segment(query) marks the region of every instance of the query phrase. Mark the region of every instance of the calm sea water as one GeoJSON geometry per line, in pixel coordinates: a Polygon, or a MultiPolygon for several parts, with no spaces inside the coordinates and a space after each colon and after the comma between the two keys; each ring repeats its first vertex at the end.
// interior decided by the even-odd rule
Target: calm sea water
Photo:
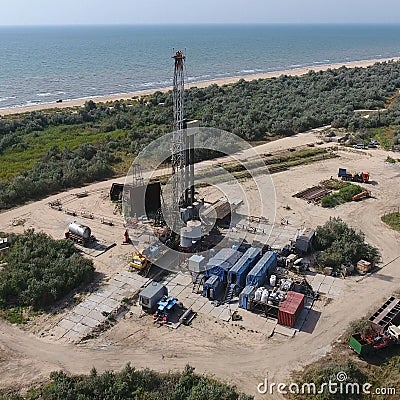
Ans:
{"type": "Polygon", "coordinates": [[[0,108],[81,98],[169,86],[172,82],[173,66],[171,58],[173,49],[186,49],[187,80],[193,82],[223,77],[234,76],[330,63],[400,56],[400,25],[318,25],[312,26],[298,25],[214,26],[121,26],[71,27],[0,27],[0,108]]]}

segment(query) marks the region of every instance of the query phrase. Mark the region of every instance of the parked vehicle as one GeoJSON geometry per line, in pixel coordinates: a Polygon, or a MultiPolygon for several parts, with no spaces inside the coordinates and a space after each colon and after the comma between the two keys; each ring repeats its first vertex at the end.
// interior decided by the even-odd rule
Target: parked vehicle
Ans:
{"type": "Polygon", "coordinates": [[[369,172],[365,171],[363,171],[359,173],[348,173],[346,169],[344,168],[339,168],[338,173],[338,177],[345,181],[350,181],[364,183],[369,183],[369,172]]]}

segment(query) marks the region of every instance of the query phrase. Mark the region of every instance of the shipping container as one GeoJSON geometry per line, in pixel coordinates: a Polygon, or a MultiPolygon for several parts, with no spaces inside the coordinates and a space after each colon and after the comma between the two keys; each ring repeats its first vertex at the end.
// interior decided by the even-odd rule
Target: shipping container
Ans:
{"type": "Polygon", "coordinates": [[[248,310],[250,310],[250,306],[251,302],[254,298],[254,296],[256,288],[253,286],[249,285],[248,287],[247,285],[239,295],[239,307],[248,310]]]}
{"type": "Polygon", "coordinates": [[[223,294],[224,290],[224,285],[217,275],[211,275],[204,284],[203,287],[203,296],[206,297],[211,300],[216,300],[220,299],[223,294]]]}
{"type": "Polygon", "coordinates": [[[228,272],[243,254],[231,248],[225,248],[220,250],[217,254],[210,259],[207,264],[205,273],[206,277],[210,277],[211,275],[215,275],[219,276],[222,282],[226,282],[227,278],[228,272]]]}
{"type": "Polygon", "coordinates": [[[246,285],[251,285],[257,287],[255,288],[262,286],[266,280],[268,278],[275,272],[277,265],[277,253],[271,251],[267,251],[261,258],[248,274],[246,278],[246,285]]]}
{"type": "Polygon", "coordinates": [[[290,327],[294,327],[297,318],[301,311],[303,311],[305,298],[304,294],[291,291],[289,291],[285,300],[284,300],[279,308],[278,315],[278,323],[282,325],[290,327]]]}
{"type": "Polygon", "coordinates": [[[240,287],[244,287],[246,283],[246,277],[251,268],[255,265],[261,253],[261,249],[253,247],[247,249],[243,255],[228,272],[228,284],[235,284],[240,287]]]}

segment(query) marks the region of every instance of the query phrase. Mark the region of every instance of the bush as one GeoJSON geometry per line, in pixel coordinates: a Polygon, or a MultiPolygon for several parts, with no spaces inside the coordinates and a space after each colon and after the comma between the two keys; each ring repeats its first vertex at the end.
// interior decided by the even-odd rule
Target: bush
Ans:
{"type": "Polygon", "coordinates": [[[335,270],[343,264],[345,265],[349,263],[355,265],[359,260],[363,259],[372,262],[378,261],[379,257],[379,253],[378,249],[364,242],[365,236],[361,231],[357,233],[354,229],[349,227],[346,223],[339,218],[332,218],[323,226],[319,226],[316,231],[316,250],[321,251],[317,262],[325,267],[331,267],[335,270]]]}
{"type": "Polygon", "coordinates": [[[11,237],[9,250],[4,259],[9,265],[0,272],[0,308],[25,307],[29,306],[35,309],[42,309],[52,304],[80,285],[92,281],[94,274],[93,262],[81,256],[71,241],[63,240],[54,240],[44,233],[35,234],[33,230],[28,230],[25,234],[11,237]]]}
{"type": "Polygon", "coordinates": [[[327,208],[332,208],[338,205],[342,204],[346,202],[352,201],[352,197],[360,193],[364,190],[361,186],[348,183],[340,188],[339,192],[331,194],[326,196],[321,199],[321,203],[322,207],[327,208]]]}
{"type": "Polygon", "coordinates": [[[132,399],[151,400],[250,400],[254,398],[237,392],[236,387],[219,382],[214,379],[195,374],[193,369],[188,365],[182,373],[171,373],[165,374],[157,373],[147,369],[143,370],[136,370],[128,364],[120,373],[109,371],[99,374],[93,368],[89,376],[68,376],[63,372],[55,372],[51,374],[52,382],[45,386],[32,390],[24,397],[5,397],[4,400],[16,399],[21,400],[73,400],[77,399],[88,400],[96,399],[107,400],[128,400],[132,399]]]}

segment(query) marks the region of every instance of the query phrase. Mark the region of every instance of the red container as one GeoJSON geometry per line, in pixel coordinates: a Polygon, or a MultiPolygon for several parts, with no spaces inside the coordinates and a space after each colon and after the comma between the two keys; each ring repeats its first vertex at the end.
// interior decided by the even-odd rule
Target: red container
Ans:
{"type": "Polygon", "coordinates": [[[300,313],[304,307],[305,296],[303,294],[291,291],[289,291],[287,297],[281,305],[278,312],[278,323],[282,325],[290,327],[294,327],[297,318],[300,313]]]}

